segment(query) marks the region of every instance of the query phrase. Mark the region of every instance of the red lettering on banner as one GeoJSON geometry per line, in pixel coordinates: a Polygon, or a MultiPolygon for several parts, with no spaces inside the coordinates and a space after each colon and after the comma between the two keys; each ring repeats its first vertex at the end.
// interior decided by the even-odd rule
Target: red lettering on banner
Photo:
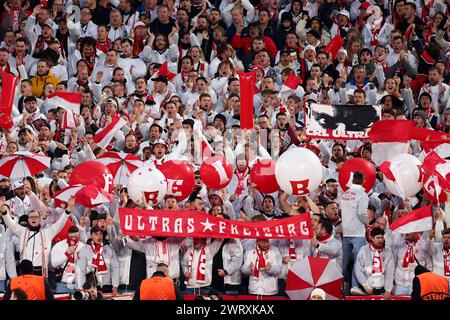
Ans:
{"type": "Polygon", "coordinates": [[[183,233],[182,224],[183,220],[182,218],[178,218],[175,220],[174,227],[174,232],[177,233],[181,233],[179,234],[183,233]]]}
{"type": "Polygon", "coordinates": [[[305,179],[307,180],[291,181],[290,181],[292,189],[292,195],[299,195],[308,194],[309,192],[308,188],[309,180],[310,179],[305,179]]]}
{"type": "Polygon", "coordinates": [[[193,233],[195,229],[194,228],[194,219],[192,218],[188,218],[188,223],[187,221],[188,227],[188,228],[187,232],[189,233],[193,233]]]}

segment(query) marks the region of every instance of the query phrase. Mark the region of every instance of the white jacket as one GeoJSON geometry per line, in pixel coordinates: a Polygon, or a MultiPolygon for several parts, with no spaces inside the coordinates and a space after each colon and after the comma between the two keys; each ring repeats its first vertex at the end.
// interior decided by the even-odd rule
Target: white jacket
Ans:
{"type": "Polygon", "coordinates": [[[8,274],[9,278],[13,278],[17,276],[16,269],[15,259],[14,254],[14,246],[12,241],[7,237],[5,233],[0,233],[0,281],[6,280],[6,273],[8,274]]]}
{"type": "MultiPolygon", "coordinates": [[[[64,268],[63,276],[61,282],[66,283],[71,283],[71,284],[75,282],[75,272],[70,272],[71,270],[75,271],[75,264],[72,264],[67,263],[68,258],[65,254],[68,248],[67,238],[55,244],[51,251],[51,265],[55,268],[64,268]]],[[[74,262],[76,263],[79,257],[79,253],[83,247],[84,248],[85,244],[79,241],[75,250],[74,257],[74,262]]]]}
{"type": "MultiPolygon", "coordinates": [[[[103,248],[103,255],[107,268],[107,273],[100,275],[97,274],[98,285],[104,286],[105,285],[111,285],[114,287],[119,287],[119,265],[117,257],[113,249],[110,245],[105,245],[103,248]]],[[[94,253],[89,245],[85,245],[79,252],[78,257],[75,264],[76,276],[76,288],[81,289],[86,280],[86,275],[87,273],[96,271],[96,267],[92,264],[92,260],[94,256],[94,253]]]]}
{"type": "Polygon", "coordinates": [[[201,250],[195,250],[193,246],[188,249],[184,255],[182,263],[182,269],[184,273],[189,272],[189,259],[192,252],[193,254],[190,277],[188,279],[186,287],[189,288],[197,288],[206,287],[210,286],[212,279],[212,269],[213,259],[216,253],[219,251],[222,244],[222,239],[217,239],[210,244],[207,244],[205,250],[206,259],[205,266],[205,282],[200,283],[196,280],[197,268],[199,264],[199,260],[201,255],[201,250]]]}
{"type": "Polygon", "coordinates": [[[16,217],[20,217],[21,216],[29,213],[29,211],[33,209],[30,199],[26,194],[23,200],[18,197],[17,196],[9,200],[9,205],[10,209],[14,212],[14,216],[16,217]]]}
{"type": "Polygon", "coordinates": [[[250,294],[263,295],[274,295],[278,293],[278,280],[282,267],[282,258],[280,252],[277,247],[271,246],[268,252],[265,257],[266,263],[270,262],[271,266],[270,270],[260,270],[259,277],[255,278],[252,274],[251,264],[255,265],[256,260],[258,255],[254,247],[246,251],[243,265],[241,269],[242,273],[245,274],[250,275],[249,281],[249,285],[248,290],[250,294]]]}
{"type": "Polygon", "coordinates": [[[313,248],[313,253],[311,254],[315,257],[325,258],[329,259],[336,264],[339,270],[342,270],[342,261],[343,257],[342,244],[333,234],[331,237],[324,241],[319,241],[319,248],[313,248]]]}
{"type": "MultiPolygon", "coordinates": [[[[443,244],[434,242],[431,240],[427,240],[426,243],[426,249],[432,258],[433,266],[433,272],[440,275],[445,276],[444,271],[444,260],[443,250],[444,252],[443,244]]],[[[446,276],[448,277],[446,278],[450,280],[450,276],[446,276]]]]}
{"type": "MultiPolygon", "coordinates": [[[[282,268],[279,277],[281,279],[286,279],[288,271],[288,267],[296,262],[305,258],[312,255],[311,244],[310,240],[294,240],[295,249],[296,255],[296,260],[291,259],[289,263],[285,264],[285,263],[282,264],[282,268]]],[[[284,239],[282,240],[274,240],[271,244],[272,248],[276,246],[279,250],[282,257],[289,256],[289,252],[290,240],[288,239],[284,239]]]]}
{"type": "Polygon", "coordinates": [[[365,225],[368,224],[367,207],[368,209],[368,197],[366,193],[364,188],[360,185],[352,184],[350,188],[342,196],[341,201],[342,223],[343,237],[365,237],[365,225]]]}
{"type": "Polygon", "coordinates": [[[169,261],[165,261],[158,255],[158,247],[162,242],[154,238],[148,238],[144,240],[136,241],[126,237],[126,246],[133,250],[139,251],[145,254],[146,258],[147,272],[147,278],[151,278],[153,274],[156,270],[157,265],[160,263],[164,263],[168,265],[169,269],[169,276],[171,279],[175,279],[179,277],[180,273],[180,260],[179,256],[180,244],[183,239],[181,238],[167,238],[168,256],[169,261]]]}
{"type": "MultiPolygon", "coordinates": [[[[393,251],[396,263],[395,273],[395,277],[394,277],[396,285],[406,286],[412,288],[412,283],[415,276],[414,271],[417,264],[415,260],[409,264],[407,268],[403,268],[403,263],[404,257],[408,249],[408,245],[405,240],[400,241],[393,245],[393,251]]],[[[414,255],[422,266],[424,266],[428,269],[432,268],[431,267],[431,259],[427,252],[425,248],[426,244],[421,238],[415,245],[413,251],[414,255]]]]}
{"type": "Polygon", "coordinates": [[[224,283],[231,285],[241,285],[241,267],[243,262],[243,258],[244,254],[242,245],[240,239],[229,239],[229,241],[223,246],[222,253],[223,267],[227,274],[224,278],[224,283]]]}
{"type": "Polygon", "coordinates": [[[45,267],[47,267],[49,263],[50,253],[53,239],[63,228],[69,216],[69,215],[64,212],[54,224],[47,228],[41,228],[39,232],[31,231],[26,227],[24,227],[15,222],[9,214],[3,215],[3,218],[6,224],[11,230],[20,240],[20,249],[21,255],[20,260],[26,259],[31,261],[34,267],[42,267],[42,257],[44,257],[46,263],[45,267]],[[44,252],[41,252],[43,248],[44,252]]]}
{"type": "Polygon", "coordinates": [[[383,250],[380,255],[382,266],[382,274],[372,274],[372,266],[375,252],[370,249],[370,243],[361,248],[357,256],[356,261],[354,266],[355,274],[359,283],[362,285],[368,285],[372,288],[382,289],[383,288],[387,291],[392,291],[393,285],[395,266],[394,257],[390,248],[386,247],[383,250]]]}

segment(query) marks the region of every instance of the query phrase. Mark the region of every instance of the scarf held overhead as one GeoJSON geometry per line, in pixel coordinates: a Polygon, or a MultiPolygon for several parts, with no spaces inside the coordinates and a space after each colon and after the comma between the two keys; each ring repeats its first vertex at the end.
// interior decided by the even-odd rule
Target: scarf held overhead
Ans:
{"type": "Polygon", "coordinates": [[[284,239],[310,239],[313,233],[309,214],[304,214],[293,216],[288,218],[259,222],[245,222],[228,220],[212,216],[202,212],[187,210],[148,210],[124,208],[120,208],[119,212],[123,235],[135,235],[144,237],[149,236],[176,237],[222,238],[261,238],[284,239]]]}

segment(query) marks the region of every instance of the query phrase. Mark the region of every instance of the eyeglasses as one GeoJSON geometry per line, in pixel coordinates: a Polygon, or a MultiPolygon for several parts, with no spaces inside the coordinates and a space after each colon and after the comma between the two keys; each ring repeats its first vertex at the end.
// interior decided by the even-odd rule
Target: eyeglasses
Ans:
{"type": "Polygon", "coordinates": [[[195,176],[195,179],[201,179],[201,177],[199,176],[195,176]]]}

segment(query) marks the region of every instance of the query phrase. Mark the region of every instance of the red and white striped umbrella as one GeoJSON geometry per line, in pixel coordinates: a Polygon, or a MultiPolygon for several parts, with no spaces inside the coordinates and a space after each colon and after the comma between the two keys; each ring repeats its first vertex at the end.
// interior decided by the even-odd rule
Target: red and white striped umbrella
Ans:
{"type": "Polygon", "coordinates": [[[65,202],[68,202],[71,197],[75,197],[75,202],[89,208],[95,207],[101,204],[111,202],[110,195],[105,191],[97,186],[93,185],[86,185],[76,184],[63,189],[55,197],[55,198],[65,202]]]}
{"type": "Polygon", "coordinates": [[[130,174],[138,168],[140,168],[144,166],[143,162],[139,158],[134,155],[123,152],[106,152],[103,156],[95,160],[106,165],[114,177],[114,184],[118,184],[127,185],[130,174]]]}
{"type": "Polygon", "coordinates": [[[338,268],[335,262],[328,259],[308,256],[308,257],[298,261],[289,267],[286,283],[286,293],[291,300],[309,300],[312,291],[316,288],[321,288],[327,293],[326,300],[339,300],[342,298],[341,289],[343,282],[342,272],[338,268]]]}
{"type": "Polygon", "coordinates": [[[50,157],[43,155],[30,152],[26,151],[19,151],[5,157],[0,160],[0,174],[11,179],[20,178],[31,176],[47,169],[50,167],[50,157]]]}

